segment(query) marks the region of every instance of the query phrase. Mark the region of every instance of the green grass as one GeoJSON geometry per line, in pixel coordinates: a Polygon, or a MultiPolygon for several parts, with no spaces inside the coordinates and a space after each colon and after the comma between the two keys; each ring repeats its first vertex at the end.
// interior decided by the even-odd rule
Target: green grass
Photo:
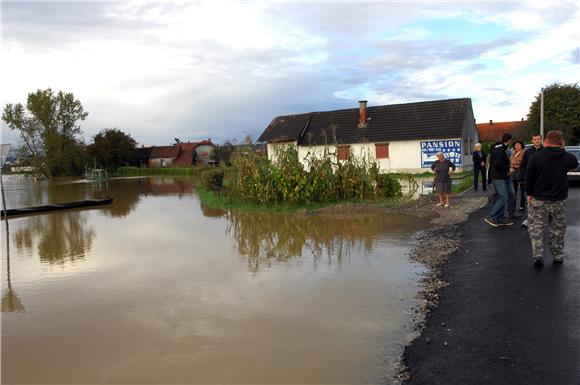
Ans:
{"type": "Polygon", "coordinates": [[[452,192],[453,194],[457,194],[465,191],[470,188],[473,184],[473,172],[470,173],[472,174],[464,176],[459,184],[453,185],[452,186],[452,192]]]}
{"type": "Polygon", "coordinates": [[[340,204],[371,204],[389,208],[394,207],[401,201],[401,197],[380,198],[375,200],[366,200],[316,203],[298,204],[279,203],[274,205],[266,205],[245,201],[232,199],[227,196],[221,196],[217,193],[198,185],[197,191],[201,203],[213,208],[230,209],[237,209],[245,211],[259,211],[282,212],[294,212],[300,210],[313,210],[321,208],[328,207],[340,204]]]}

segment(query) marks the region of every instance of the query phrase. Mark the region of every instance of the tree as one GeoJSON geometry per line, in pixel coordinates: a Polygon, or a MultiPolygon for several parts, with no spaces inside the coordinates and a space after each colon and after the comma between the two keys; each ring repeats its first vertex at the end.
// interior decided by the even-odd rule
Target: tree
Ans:
{"type": "MultiPolygon", "coordinates": [[[[563,131],[565,136],[566,142],[570,144],[578,144],[580,141],[580,87],[577,83],[571,84],[563,84],[555,83],[544,88],[544,132],[557,129],[563,131]]],[[[530,107],[528,115],[528,129],[531,134],[540,132],[540,115],[541,93],[538,93],[535,98],[530,107]]]]}
{"type": "Polygon", "coordinates": [[[56,94],[49,88],[45,90],[38,90],[34,93],[28,93],[26,108],[21,104],[6,104],[2,118],[7,124],[10,129],[19,131],[21,139],[31,154],[31,161],[40,173],[50,176],[70,175],[81,172],[85,163],[83,143],[79,137],[82,133],[78,122],[86,119],[87,115],[79,101],[75,99],[73,94],[60,91],[56,94]]]}
{"type": "Polygon", "coordinates": [[[88,151],[98,165],[111,171],[115,171],[118,167],[128,165],[132,158],[134,149],[137,143],[131,136],[115,128],[106,128],[96,135],[92,144],[88,146],[88,151]]]}

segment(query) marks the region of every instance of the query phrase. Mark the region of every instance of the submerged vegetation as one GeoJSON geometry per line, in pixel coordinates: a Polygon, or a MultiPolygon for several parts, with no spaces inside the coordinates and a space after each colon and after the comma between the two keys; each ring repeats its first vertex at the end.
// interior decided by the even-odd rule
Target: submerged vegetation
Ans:
{"type": "Polygon", "coordinates": [[[397,178],[389,174],[381,174],[374,159],[350,157],[343,161],[338,161],[335,152],[327,147],[322,154],[307,153],[303,164],[299,158],[297,148],[292,145],[277,149],[273,160],[242,148],[232,155],[230,167],[210,170],[202,172],[202,187],[221,198],[234,202],[245,202],[260,205],[303,205],[320,204],[349,201],[367,201],[401,195],[402,186],[397,178]]]}

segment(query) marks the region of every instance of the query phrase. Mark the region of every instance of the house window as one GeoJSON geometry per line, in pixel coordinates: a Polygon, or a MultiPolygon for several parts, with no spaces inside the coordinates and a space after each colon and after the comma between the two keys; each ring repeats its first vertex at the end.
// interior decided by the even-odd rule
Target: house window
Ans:
{"type": "Polygon", "coordinates": [[[464,153],[465,155],[469,155],[470,154],[470,150],[468,142],[468,140],[464,140],[464,153]]]}
{"type": "Polygon", "coordinates": [[[384,143],[382,144],[375,144],[376,152],[376,158],[379,159],[385,159],[389,158],[389,145],[388,143],[384,143]]]}
{"type": "Polygon", "coordinates": [[[350,156],[350,145],[345,145],[341,146],[338,146],[338,160],[348,160],[350,156]]]}

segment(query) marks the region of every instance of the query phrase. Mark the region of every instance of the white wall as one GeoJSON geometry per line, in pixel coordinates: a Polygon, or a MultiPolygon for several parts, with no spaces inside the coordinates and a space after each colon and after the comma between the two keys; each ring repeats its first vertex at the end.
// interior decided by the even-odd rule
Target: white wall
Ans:
{"type": "Polygon", "coordinates": [[[197,161],[206,165],[208,164],[211,158],[214,151],[214,146],[210,145],[200,145],[195,148],[195,150],[197,154],[197,161]]]}
{"type": "MultiPolygon", "coordinates": [[[[392,172],[397,173],[402,172],[417,173],[421,173],[431,170],[428,168],[421,168],[421,151],[420,142],[424,140],[415,140],[411,141],[395,141],[389,143],[389,158],[376,160],[376,151],[374,143],[367,143],[351,144],[350,149],[351,155],[356,158],[361,160],[366,157],[367,164],[377,161],[381,172],[392,172]]],[[[298,155],[299,159],[306,169],[307,165],[306,158],[310,153],[320,158],[326,151],[336,156],[337,150],[336,146],[298,146],[298,155]]],[[[274,161],[276,148],[283,146],[293,145],[297,146],[297,142],[283,142],[279,143],[267,143],[267,151],[269,159],[274,161]]],[[[472,160],[471,155],[464,155],[464,162],[462,167],[458,167],[458,171],[472,168],[472,160]]]]}
{"type": "MultiPolygon", "coordinates": [[[[377,160],[381,172],[401,172],[420,173],[431,170],[428,168],[421,168],[421,155],[420,140],[414,141],[397,141],[389,143],[389,158],[376,160],[376,151],[374,143],[350,144],[350,151],[352,156],[359,159],[366,157],[366,161],[370,163],[377,160]]],[[[337,149],[336,146],[300,146],[298,149],[298,155],[300,160],[306,168],[306,163],[305,159],[309,153],[319,157],[326,151],[336,156],[337,149]]],[[[471,165],[471,156],[464,156],[464,162],[470,162],[463,165],[471,165]]],[[[457,171],[461,171],[465,167],[459,167],[457,171]]],[[[270,148],[267,153],[270,154],[270,148]]]]}
{"type": "Polygon", "coordinates": [[[174,159],[175,158],[154,158],[150,160],[149,167],[167,167],[172,166],[174,159]]]}
{"type": "Polygon", "coordinates": [[[292,145],[297,146],[297,141],[293,141],[289,142],[285,142],[267,143],[267,151],[268,159],[273,162],[275,161],[277,149],[285,147],[292,145]]]}

